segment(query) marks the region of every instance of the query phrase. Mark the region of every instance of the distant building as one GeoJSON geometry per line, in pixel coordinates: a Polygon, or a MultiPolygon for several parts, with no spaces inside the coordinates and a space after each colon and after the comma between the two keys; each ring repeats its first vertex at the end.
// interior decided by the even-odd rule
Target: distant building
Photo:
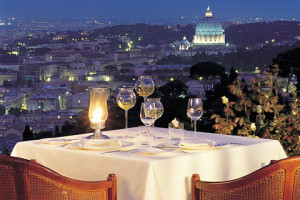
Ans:
{"type": "Polygon", "coordinates": [[[3,85],[5,81],[12,82],[16,81],[18,77],[18,73],[17,71],[9,70],[5,71],[7,70],[2,71],[4,70],[0,70],[0,85],[3,85]]]}
{"type": "MultiPolygon", "coordinates": [[[[219,49],[221,48],[225,48],[225,36],[224,31],[220,22],[219,22],[214,18],[211,10],[209,5],[206,11],[204,19],[200,21],[196,27],[195,34],[193,37],[192,43],[191,41],[190,43],[184,35],[182,42],[177,42],[179,41],[174,42],[174,46],[177,50],[182,51],[188,51],[192,46],[192,49],[207,48],[213,49],[217,47],[219,50],[217,51],[224,51],[224,49],[219,49]]],[[[196,53],[194,52],[190,52],[189,54],[183,55],[186,56],[192,56],[196,53]]],[[[178,53],[175,55],[179,54],[182,55],[182,53],[178,53]]]]}
{"type": "Polygon", "coordinates": [[[78,113],[80,112],[89,106],[89,101],[90,99],[89,92],[86,92],[82,93],[78,93],[71,95],[70,95],[66,97],[66,106],[69,111],[74,113],[78,113]]]}
{"type": "Polygon", "coordinates": [[[180,42],[179,46],[179,50],[188,50],[191,46],[190,42],[187,40],[186,36],[184,36],[182,41],[180,42]]]}
{"type": "Polygon", "coordinates": [[[19,71],[19,69],[21,65],[17,63],[0,63],[0,69],[4,69],[16,71],[19,71]]]}
{"type": "Polygon", "coordinates": [[[193,48],[195,48],[207,45],[225,45],[225,36],[224,31],[221,24],[216,20],[214,18],[209,6],[208,7],[206,11],[205,16],[203,20],[199,22],[196,28],[195,34],[193,38],[193,43],[192,41],[193,48]]]}
{"type": "Polygon", "coordinates": [[[46,111],[55,110],[59,107],[57,95],[49,94],[34,93],[27,102],[27,110],[30,111],[34,111],[39,110],[46,111]]]}

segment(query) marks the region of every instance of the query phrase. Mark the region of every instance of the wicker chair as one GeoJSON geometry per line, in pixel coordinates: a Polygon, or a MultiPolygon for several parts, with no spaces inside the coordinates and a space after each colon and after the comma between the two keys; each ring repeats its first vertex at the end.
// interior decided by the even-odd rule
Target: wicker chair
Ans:
{"type": "Polygon", "coordinates": [[[192,200],[210,200],[214,199],[223,200],[300,200],[300,156],[296,156],[274,162],[248,175],[238,179],[224,182],[208,182],[200,181],[200,177],[197,173],[192,176],[192,200]]]}
{"type": "Polygon", "coordinates": [[[109,174],[106,181],[98,181],[92,182],[75,180],[63,176],[33,161],[8,156],[0,155],[0,200],[24,200],[31,199],[54,200],[116,200],[116,178],[114,174],[109,174]]]}

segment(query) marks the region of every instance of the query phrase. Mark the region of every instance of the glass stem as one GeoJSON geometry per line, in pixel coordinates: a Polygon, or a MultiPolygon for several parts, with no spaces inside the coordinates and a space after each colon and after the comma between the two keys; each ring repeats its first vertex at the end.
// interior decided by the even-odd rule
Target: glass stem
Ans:
{"type": "Polygon", "coordinates": [[[100,139],[102,134],[101,131],[101,129],[95,129],[94,134],[94,139],[100,139]]]}
{"type": "Polygon", "coordinates": [[[129,128],[128,127],[128,110],[125,110],[125,129],[129,128]]]}
{"type": "Polygon", "coordinates": [[[194,139],[196,139],[196,125],[197,121],[194,121],[194,139]]]}
{"type": "Polygon", "coordinates": [[[144,99],[144,103],[146,103],[146,98],[148,97],[143,97],[144,99]]]}

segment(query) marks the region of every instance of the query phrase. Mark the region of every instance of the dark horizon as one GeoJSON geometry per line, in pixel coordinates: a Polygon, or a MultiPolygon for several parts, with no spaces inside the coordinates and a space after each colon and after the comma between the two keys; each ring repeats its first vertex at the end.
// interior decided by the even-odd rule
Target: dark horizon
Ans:
{"type": "Polygon", "coordinates": [[[0,0],[0,19],[9,18],[24,19],[33,19],[35,18],[44,19],[48,18],[53,19],[91,18],[113,19],[117,20],[140,19],[179,19],[183,18],[192,19],[202,19],[209,3],[214,16],[220,20],[226,20],[236,18],[262,18],[266,20],[274,20],[283,18],[285,20],[300,20],[300,13],[297,11],[300,6],[300,2],[295,0],[282,1],[284,0],[264,1],[254,0],[250,2],[243,2],[236,0],[227,0],[226,2],[219,0],[198,1],[194,0],[185,1],[181,0],[165,0],[163,1],[155,0],[144,2],[136,0],[127,1],[117,0],[108,1],[102,0],[89,0],[76,2],[69,0],[54,0],[50,1],[40,0],[28,0],[24,1],[12,0],[0,0]]]}

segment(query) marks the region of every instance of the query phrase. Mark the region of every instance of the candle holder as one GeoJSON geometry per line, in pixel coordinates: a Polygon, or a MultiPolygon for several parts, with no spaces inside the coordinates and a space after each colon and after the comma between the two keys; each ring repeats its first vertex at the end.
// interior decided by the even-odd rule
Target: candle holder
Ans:
{"type": "Polygon", "coordinates": [[[93,135],[87,137],[87,139],[108,139],[109,137],[101,133],[101,130],[105,128],[105,122],[108,116],[107,99],[108,87],[106,86],[93,86],[89,88],[90,90],[90,99],[89,112],[89,116],[91,128],[95,130],[93,135]]]}

